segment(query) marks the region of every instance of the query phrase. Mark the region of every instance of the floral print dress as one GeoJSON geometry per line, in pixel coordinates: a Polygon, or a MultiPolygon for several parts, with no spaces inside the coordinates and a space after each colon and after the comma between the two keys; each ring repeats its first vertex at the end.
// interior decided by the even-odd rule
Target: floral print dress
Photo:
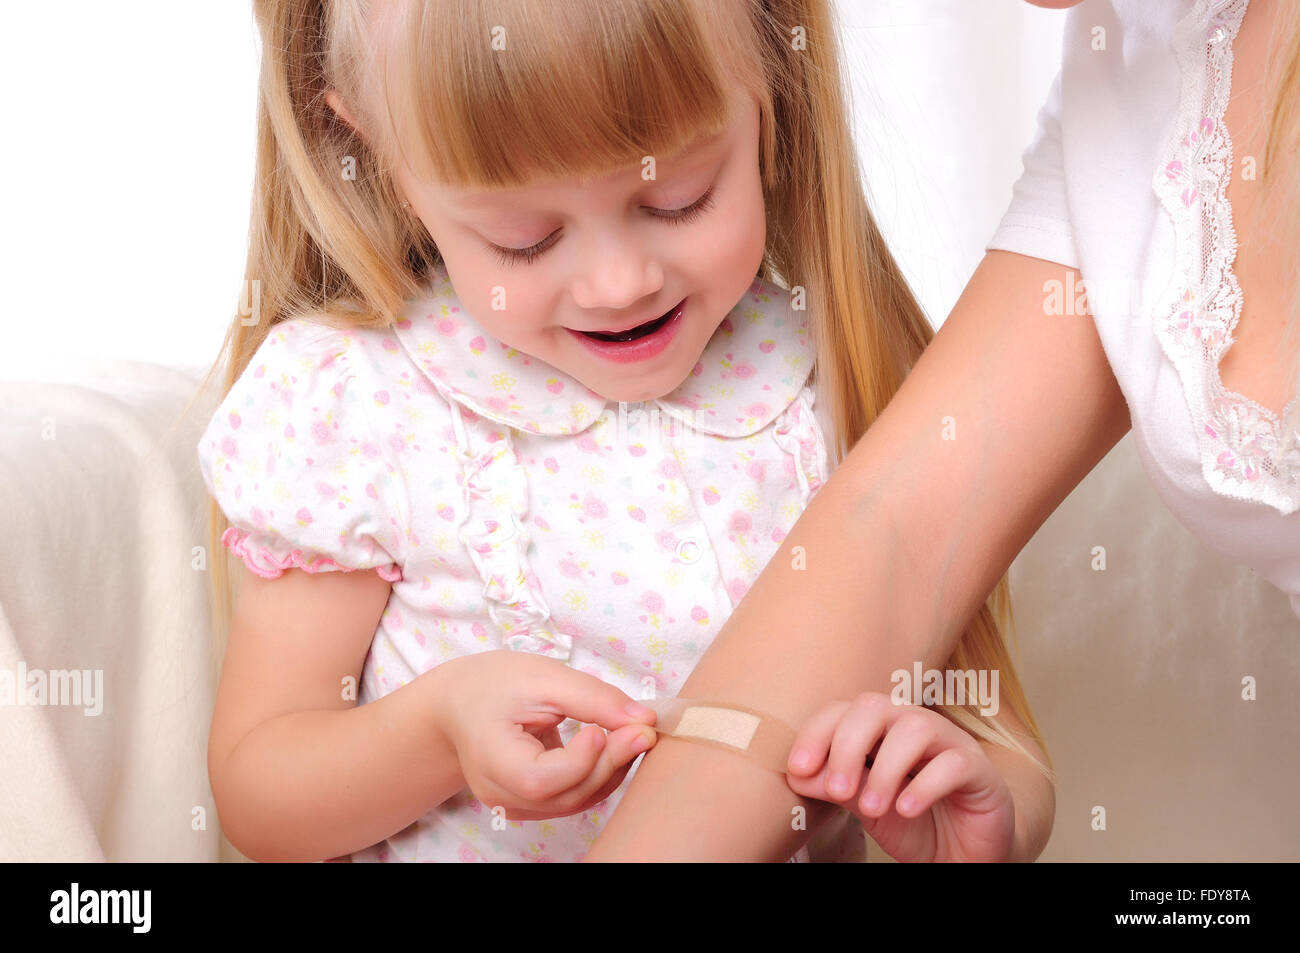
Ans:
{"type": "MultiPolygon", "coordinates": [[[[806,312],[792,309],[790,292],[758,278],[722,322],[690,374],[672,394],[640,404],[611,403],[560,370],[496,341],[460,303],[441,264],[391,329],[342,329],[303,317],[276,324],[213,416],[197,447],[204,480],[231,524],[221,540],[253,573],[273,579],[290,567],[312,572],[374,570],[393,585],[361,674],[360,705],[379,698],[447,660],[471,653],[505,649],[544,654],[616,686],[634,698],[673,697],[829,473],[823,427],[814,411],[814,359],[806,312]]],[[[353,861],[577,861],[584,856],[635,774],[635,764],[622,785],[602,803],[581,814],[539,821],[499,821],[466,788],[387,840],[352,854],[353,861]]],[[[852,816],[844,812],[793,859],[865,859],[865,837],[852,816]]],[[[566,744],[581,725],[567,718],[558,728],[566,744]]]]}

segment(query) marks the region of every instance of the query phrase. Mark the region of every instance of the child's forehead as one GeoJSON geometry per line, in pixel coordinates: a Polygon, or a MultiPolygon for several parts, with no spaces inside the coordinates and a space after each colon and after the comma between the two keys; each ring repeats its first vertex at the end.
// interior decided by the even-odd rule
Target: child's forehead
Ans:
{"type": "Polygon", "coordinates": [[[576,13],[554,14],[556,31],[524,27],[552,21],[551,7],[532,8],[518,23],[503,15],[516,34],[505,34],[503,51],[489,49],[488,38],[436,14],[387,17],[370,28],[387,34],[376,41],[360,95],[379,156],[423,181],[454,187],[458,196],[570,182],[587,183],[613,176],[652,155],[660,178],[736,125],[736,102],[746,95],[765,99],[763,73],[752,50],[740,51],[735,24],[718,24],[716,11],[701,16],[696,9],[712,0],[682,0],[681,6],[660,8],[654,3],[609,7],[591,0],[572,0],[600,23],[575,35],[559,28],[576,13]],[[654,17],[666,18],[675,30],[646,30],[654,17]]]}

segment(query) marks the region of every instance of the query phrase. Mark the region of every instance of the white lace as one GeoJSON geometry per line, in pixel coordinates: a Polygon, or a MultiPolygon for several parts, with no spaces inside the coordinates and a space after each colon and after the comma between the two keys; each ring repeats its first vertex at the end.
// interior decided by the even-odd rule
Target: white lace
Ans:
{"type": "Polygon", "coordinates": [[[1233,58],[1232,44],[1250,0],[1202,0],[1176,27],[1174,42],[1182,77],[1178,117],[1169,134],[1153,184],[1175,230],[1175,276],[1169,296],[1155,312],[1155,330],[1164,351],[1181,377],[1197,435],[1204,476],[1214,491],[1234,499],[1269,504],[1285,515],[1300,509],[1300,429],[1283,430],[1283,421],[1294,420],[1300,393],[1292,397],[1281,416],[1223,385],[1218,365],[1231,344],[1242,306],[1242,294],[1232,268],[1238,248],[1226,191],[1234,169],[1232,141],[1223,121],[1230,95],[1233,58]]]}

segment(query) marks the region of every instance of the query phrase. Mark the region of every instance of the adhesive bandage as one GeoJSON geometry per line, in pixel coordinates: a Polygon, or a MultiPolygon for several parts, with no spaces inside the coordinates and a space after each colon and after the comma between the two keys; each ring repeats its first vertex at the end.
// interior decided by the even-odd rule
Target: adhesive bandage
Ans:
{"type": "Polygon", "coordinates": [[[785,775],[789,754],[795,739],[795,732],[782,722],[769,715],[733,704],[682,698],[668,698],[640,702],[656,712],[657,718],[654,728],[660,734],[724,749],[746,756],[772,771],[785,775]]]}

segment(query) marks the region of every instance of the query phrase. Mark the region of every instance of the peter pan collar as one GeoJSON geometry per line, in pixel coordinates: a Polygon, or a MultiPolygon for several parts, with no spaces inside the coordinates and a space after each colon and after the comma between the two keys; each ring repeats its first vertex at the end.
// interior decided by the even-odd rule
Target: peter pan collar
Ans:
{"type": "MultiPolygon", "coordinates": [[[[599,419],[608,401],[568,374],[539,359],[513,349],[491,336],[459,301],[443,263],[438,262],[431,273],[428,294],[407,302],[394,328],[398,340],[440,393],[481,416],[515,429],[543,435],[572,435],[582,432],[599,419]]],[[[789,291],[757,277],[712,336],[693,370],[673,392],[649,403],[697,430],[725,437],[746,437],[766,427],[792,403],[803,388],[814,364],[806,311],[792,309],[789,291]]]]}

